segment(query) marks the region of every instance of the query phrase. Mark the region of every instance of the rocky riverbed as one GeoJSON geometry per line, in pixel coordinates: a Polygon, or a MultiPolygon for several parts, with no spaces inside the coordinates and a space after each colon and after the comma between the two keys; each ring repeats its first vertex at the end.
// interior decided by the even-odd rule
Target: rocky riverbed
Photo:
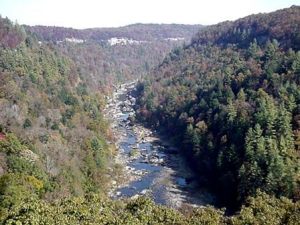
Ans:
{"type": "Polygon", "coordinates": [[[123,170],[121,174],[122,179],[112,181],[113,187],[109,195],[114,199],[125,198],[135,198],[141,195],[145,195],[149,196],[157,203],[177,208],[185,204],[192,206],[203,206],[214,203],[214,197],[206,191],[197,186],[192,171],[185,165],[185,161],[179,156],[177,149],[159,136],[156,132],[146,128],[140,124],[134,122],[129,118],[136,116],[133,107],[135,103],[135,99],[130,93],[134,88],[135,82],[121,85],[109,100],[105,112],[106,116],[111,122],[111,127],[116,138],[116,145],[118,153],[115,159],[123,170]]]}

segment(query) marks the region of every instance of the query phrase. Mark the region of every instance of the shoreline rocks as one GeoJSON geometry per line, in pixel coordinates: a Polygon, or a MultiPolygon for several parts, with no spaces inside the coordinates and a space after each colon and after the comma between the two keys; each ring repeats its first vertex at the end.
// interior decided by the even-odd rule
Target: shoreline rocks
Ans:
{"type": "Polygon", "coordinates": [[[115,162],[123,167],[123,171],[118,180],[115,178],[111,184],[111,190],[109,194],[112,198],[122,198],[126,197],[135,198],[142,195],[150,195],[157,203],[167,205],[173,207],[179,207],[183,204],[202,205],[203,201],[195,198],[188,193],[185,189],[191,189],[186,181],[187,177],[190,172],[181,167],[177,149],[165,140],[157,136],[155,132],[134,122],[135,114],[133,107],[136,102],[135,98],[128,93],[134,88],[134,83],[121,85],[119,90],[114,93],[105,108],[105,115],[111,122],[111,128],[116,137],[116,141],[115,145],[118,150],[118,153],[115,158],[115,162]]]}

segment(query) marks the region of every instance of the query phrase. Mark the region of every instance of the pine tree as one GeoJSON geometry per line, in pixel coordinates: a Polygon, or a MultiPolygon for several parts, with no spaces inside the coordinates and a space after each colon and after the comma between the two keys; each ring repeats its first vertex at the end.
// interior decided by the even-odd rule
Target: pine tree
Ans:
{"type": "Polygon", "coordinates": [[[291,122],[292,117],[290,113],[286,110],[283,104],[281,104],[279,108],[279,112],[276,125],[277,125],[277,133],[279,144],[279,150],[282,152],[286,152],[289,150],[293,150],[294,148],[294,140],[291,122]]]}

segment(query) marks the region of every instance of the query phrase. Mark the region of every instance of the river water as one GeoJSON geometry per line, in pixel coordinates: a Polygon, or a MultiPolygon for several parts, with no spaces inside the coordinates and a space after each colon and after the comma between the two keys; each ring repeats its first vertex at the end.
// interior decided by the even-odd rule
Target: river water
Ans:
{"type": "Polygon", "coordinates": [[[110,196],[114,199],[131,198],[135,198],[141,195],[146,195],[152,198],[156,203],[165,205],[176,208],[183,206],[184,204],[192,206],[204,206],[210,204],[214,204],[214,197],[205,190],[198,186],[195,180],[195,175],[188,167],[186,163],[178,153],[178,149],[169,144],[167,140],[163,140],[155,131],[150,130],[139,124],[131,122],[130,117],[135,115],[133,108],[136,100],[130,94],[134,87],[134,83],[128,83],[120,86],[111,99],[109,99],[108,104],[105,110],[106,117],[111,121],[111,127],[116,138],[116,145],[118,152],[115,160],[117,164],[120,164],[123,169],[120,181],[113,181],[113,187],[110,196]]]}

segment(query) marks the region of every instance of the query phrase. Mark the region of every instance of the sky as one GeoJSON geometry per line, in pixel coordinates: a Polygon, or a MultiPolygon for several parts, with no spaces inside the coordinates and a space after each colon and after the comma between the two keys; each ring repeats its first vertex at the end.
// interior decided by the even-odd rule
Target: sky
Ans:
{"type": "Polygon", "coordinates": [[[278,9],[290,7],[292,5],[300,5],[300,0],[204,0],[109,0],[0,0],[0,15],[8,18],[15,22],[16,20],[19,24],[36,25],[42,25],[71,27],[80,29],[84,28],[103,27],[115,27],[127,25],[135,23],[170,23],[210,25],[227,20],[234,20],[252,14],[257,13],[270,12],[278,9]]]}

